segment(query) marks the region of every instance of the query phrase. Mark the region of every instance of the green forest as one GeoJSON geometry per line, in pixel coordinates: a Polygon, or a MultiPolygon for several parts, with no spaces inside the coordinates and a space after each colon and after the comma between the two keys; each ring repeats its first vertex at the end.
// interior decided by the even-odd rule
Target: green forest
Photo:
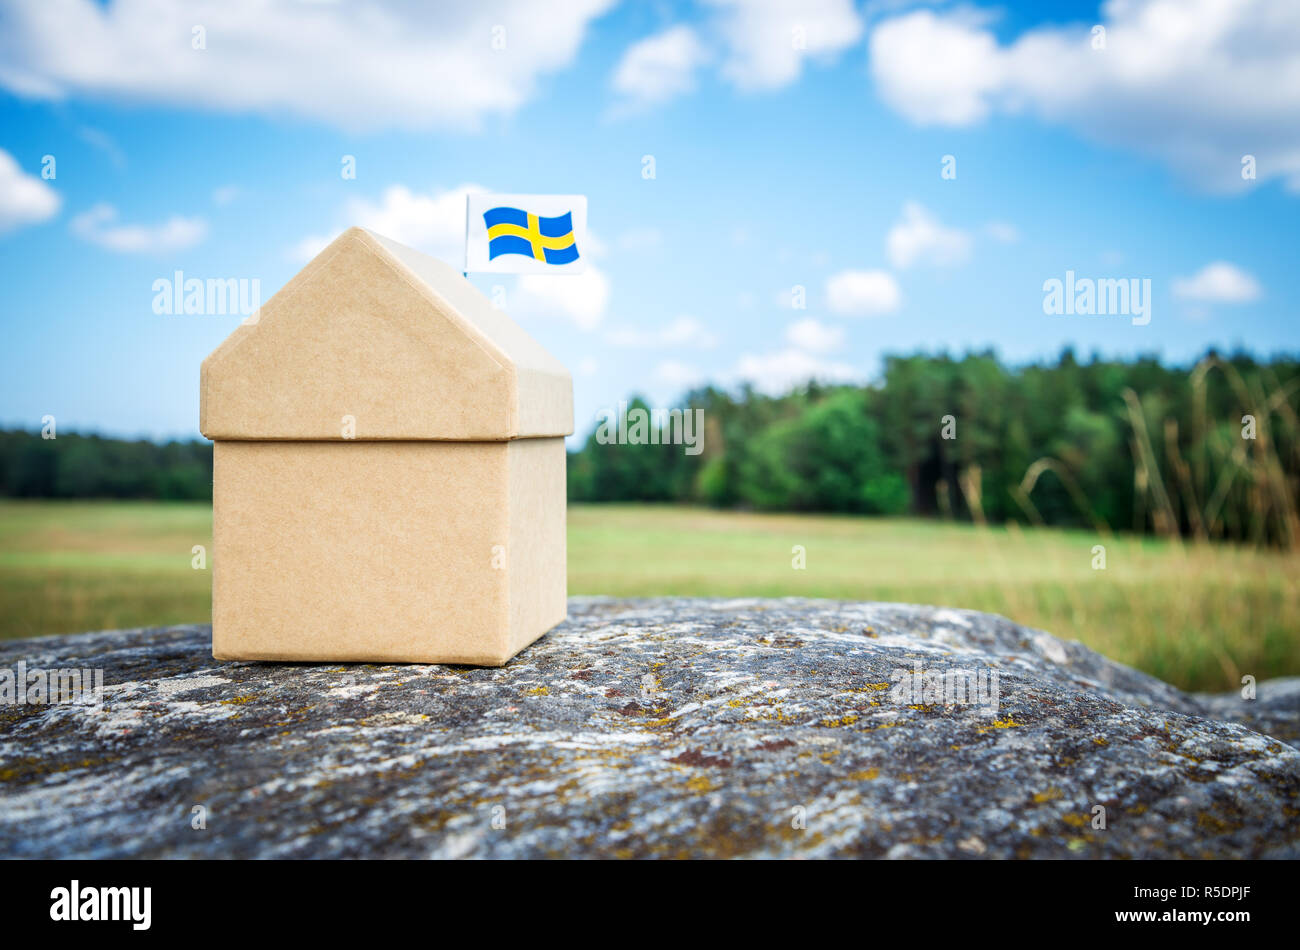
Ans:
{"type": "Polygon", "coordinates": [[[1222,358],[1212,352],[1192,367],[1165,367],[1155,357],[1122,362],[1094,358],[1082,363],[1068,349],[1052,364],[1009,368],[991,354],[888,357],[879,383],[865,387],[810,387],[779,397],[707,388],[689,394],[684,405],[703,410],[702,452],[689,456],[680,445],[605,445],[592,438],[569,461],[569,497],[576,501],[679,501],[758,510],[914,514],[994,522],[1006,521],[1245,540],[1290,547],[1300,534],[1296,513],[1300,482],[1300,363],[1291,357],[1259,362],[1244,353],[1222,358]]]}
{"type": "MultiPolygon", "coordinates": [[[[573,502],[659,501],[753,510],[917,515],[995,523],[1007,521],[1243,541],[1291,548],[1300,537],[1296,503],[1300,502],[1300,362],[1290,356],[1261,361],[1245,354],[1207,355],[1191,367],[1167,367],[1154,357],[1130,361],[1080,360],[1068,349],[1055,362],[1008,367],[991,354],[888,356],[880,380],[868,386],[807,386],[780,397],[708,387],[692,392],[676,408],[702,410],[702,438],[696,455],[675,444],[604,444],[591,435],[569,459],[568,492],[573,502]]],[[[211,445],[203,441],[158,443],[59,433],[56,440],[25,431],[0,431],[0,493],[14,498],[210,499],[211,445]]],[[[650,408],[634,397],[629,408],[650,408]]]]}

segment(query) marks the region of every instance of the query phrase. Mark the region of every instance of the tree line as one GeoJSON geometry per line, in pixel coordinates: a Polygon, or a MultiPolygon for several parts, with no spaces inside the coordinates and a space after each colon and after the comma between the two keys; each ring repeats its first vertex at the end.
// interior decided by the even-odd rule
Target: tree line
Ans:
{"type": "Polygon", "coordinates": [[[156,442],[145,440],[124,440],[99,436],[57,432],[55,438],[45,438],[38,432],[0,429],[0,495],[19,498],[73,498],[210,500],[212,495],[212,444],[203,440],[156,442]]]}
{"type": "MultiPolygon", "coordinates": [[[[582,448],[568,457],[568,496],[578,502],[639,501],[674,502],[759,510],[932,516],[995,523],[1010,521],[1292,546],[1300,540],[1300,419],[1300,362],[1291,356],[1260,360],[1243,353],[1221,356],[1213,351],[1190,367],[1165,366],[1156,358],[1081,361],[1067,348],[1056,361],[1008,367],[991,354],[889,356],[880,380],[867,386],[807,385],[781,396],[711,387],[694,390],[673,410],[701,410],[702,431],[688,453],[669,431],[652,440],[634,429],[621,443],[593,427],[582,448]]],[[[211,499],[212,445],[204,441],[130,441],[69,433],[45,440],[39,433],[0,430],[0,495],[25,498],[211,499]]],[[[634,397],[626,414],[651,427],[666,416],[634,397]]]]}
{"type": "MultiPolygon", "coordinates": [[[[590,437],[568,463],[569,496],[572,500],[688,502],[763,510],[935,516],[995,523],[1008,521],[1291,545],[1300,539],[1297,504],[1300,499],[1300,362],[1289,356],[1261,361],[1241,352],[1223,357],[1213,351],[1190,367],[1165,366],[1154,356],[1119,362],[1093,356],[1084,363],[1068,348],[1054,361],[1010,368],[991,354],[889,356],[879,382],[864,387],[810,385],[781,396],[706,387],[687,394],[682,408],[703,409],[703,448],[694,456],[671,444],[616,444],[590,437]]],[[[644,400],[633,399],[628,410],[649,408],[644,400]]]]}

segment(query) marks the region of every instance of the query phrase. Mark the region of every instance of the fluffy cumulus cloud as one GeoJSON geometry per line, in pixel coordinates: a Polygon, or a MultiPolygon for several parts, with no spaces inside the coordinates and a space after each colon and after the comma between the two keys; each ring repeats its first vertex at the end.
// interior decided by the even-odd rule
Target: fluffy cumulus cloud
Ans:
{"type": "Polygon", "coordinates": [[[792,347],[767,354],[746,354],[741,356],[730,376],[733,380],[748,382],[761,392],[771,395],[779,395],[811,380],[832,383],[856,381],[861,375],[849,364],[825,359],[798,348],[792,347]]]}
{"type": "Polygon", "coordinates": [[[58,212],[60,205],[59,195],[39,177],[25,173],[14,158],[6,151],[0,148],[0,234],[47,220],[58,212]]]}
{"type": "Polygon", "coordinates": [[[905,269],[919,264],[942,267],[962,264],[969,258],[971,239],[966,232],[945,226],[931,213],[916,202],[907,202],[903,207],[901,219],[891,228],[886,237],[886,254],[891,264],[898,269],[905,269]]]}
{"type": "Polygon", "coordinates": [[[1254,277],[1237,266],[1225,261],[1217,261],[1207,265],[1192,276],[1175,278],[1172,284],[1172,293],[1178,298],[1203,304],[1222,303],[1247,303],[1258,299],[1262,293],[1262,288],[1254,277]]]}
{"type": "Polygon", "coordinates": [[[653,372],[655,380],[665,384],[677,391],[687,390],[706,383],[707,375],[697,368],[677,360],[667,360],[658,364],[653,372]]]}
{"type": "Polygon", "coordinates": [[[805,59],[828,60],[859,41],[863,31],[863,23],[851,0],[707,0],[718,11],[717,28],[727,49],[722,66],[723,76],[742,89],[755,90],[778,88],[799,79],[805,59]]]}
{"type": "Polygon", "coordinates": [[[602,322],[606,312],[610,295],[610,283],[608,277],[595,264],[589,263],[584,271],[575,275],[523,275],[519,278],[518,291],[510,307],[511,313],[529,316],[559,317],[569,320],[582,330],[596,329],[602,322]]]}
{"type": "Polygon", "coordinates": [[[902,297],[900,288],[892,275],[884,270],[847,270],[836,273],[828,279],[825,292],[827,305],[832,312],[846,316],[876,316],[890,313],[899,307],[902,297]]]}
{"type": "Polygon", "coordinates": [[[636,43],[626,51],[614,73],[613,87],[628,109],[656,104],[693,90],[695,83],[695,73],[707,58],[706,50],[695,30],[687,26],[679,25],[636,43]]]}
{"type": "Polygon", "coordinates": [[[795,322],[787,328],[786,339],[791,345],[811,353],[825,353],[843,347],[845,336],[843,329],[826,325],[810,317],[795,322]]]}
{"type": "Polygon", "coordinates": [[[962,7],[948,12],[916,11],[880,21],[869,38],[870,69],[879,95],[889,105],[917,124],[969,126],[995,113],[1026,113],[1066,125],[1092,140],[1152,154],[1203,187],[1227,191],[1247,184],[1242,175],[1244,155],[1254,155],[1258,179],[1282,177],[1292,190],[1300,190],[1300,5],[1291,0],[1110,0],[1102,5],[1103,35],[1093,33],[1093,23],[1034,27],[1004,44],[993,33],[988,16],[962,7]]]}
{"type": "Polygon", "coordinates": [[[440,191],[421,193],[399,184],[387,187],[377,200],[354,198],[347,202],[336,231],[329,234],[317,234],[306,237],[295,246],[292,254],[300,263],[309,260],[349,226],[360,226],[453,264],[464,262],[466,198],[468,194],[488,190],[471,183],[440,191]]]}
{"type": "Polygon", "coordinates": [[[112,205],[101,203],[72,219],[70,226],[73,233],[86,241],[117,253],[162,253],[184,249],[196,245],[207,236],[207,224],[204,219],[174,216],[157,225],[119,224],[117,211],[112,205]]]}
{"type": "Polygon", "coordinates": [[[771,90],[785,86],[800,78],[805,61],[829,62],[862,39],[864,24],[851,0],[704,0],[711,12],[698,29],[680,24],[633,44],[624,54],[611,80],[624,112],[643,106],[663,102],[694,89],[696,72],[704,65],[716,61],[723,79],[745,91],[771,90]]]}
{"type": "Polygon", "coordinates": [[[0,86],[22,97],[55,101],[74,96],[193,106],[231,112],[290,113],[350,128],[472,126],[485,115],[510,113],[533,95],[540,78],[573,62],[591,21],[610,6],[613,0],[568,0],[560,5],[523,0],[481,0],[476,3],[427,5],[397,0],[364,0],[354,3],[301,3],[285,0],[203,0],[182,4],[164,0],[13,0],[0,7],[0,86]]]}

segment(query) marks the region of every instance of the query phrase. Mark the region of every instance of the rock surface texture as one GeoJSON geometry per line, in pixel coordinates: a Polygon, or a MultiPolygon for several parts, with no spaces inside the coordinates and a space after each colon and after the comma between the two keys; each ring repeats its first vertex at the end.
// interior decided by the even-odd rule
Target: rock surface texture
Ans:
{"type": "Polygon", "coordinates": [[[208,627],[174,627],[45,638],[0,644],[0,668],[100,668],[105,672],[102,704],[0,706],[0,856],[281,857],[1300,857],[1300,691],[1293,680],[1260,683],[1257,698],[1191,696],[1086,649],[995,616],[931,607],[801,600],[573,599],[566,622],[500,669],[437,666],[317,665],[213,661],[208,627]],[[993,684],[998,695],[903,693],[904,685],[993,684]]]}

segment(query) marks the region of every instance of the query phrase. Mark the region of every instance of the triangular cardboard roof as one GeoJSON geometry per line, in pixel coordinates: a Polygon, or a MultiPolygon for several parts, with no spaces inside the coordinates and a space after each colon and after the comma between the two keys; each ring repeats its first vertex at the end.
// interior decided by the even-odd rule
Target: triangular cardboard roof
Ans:
{"type": "Polygon", "coordinates": [[[368,231],[353,226],[322,251],[262,307],[255,322],[240,326],[202,362],[199,430],[211,440],[342,440],[347,416],[354,420],[350,436],[360,440],[434,440],[489,441],[569,435],[573,432],[572,383],[568,370],[449,265],[368,231]]]}

